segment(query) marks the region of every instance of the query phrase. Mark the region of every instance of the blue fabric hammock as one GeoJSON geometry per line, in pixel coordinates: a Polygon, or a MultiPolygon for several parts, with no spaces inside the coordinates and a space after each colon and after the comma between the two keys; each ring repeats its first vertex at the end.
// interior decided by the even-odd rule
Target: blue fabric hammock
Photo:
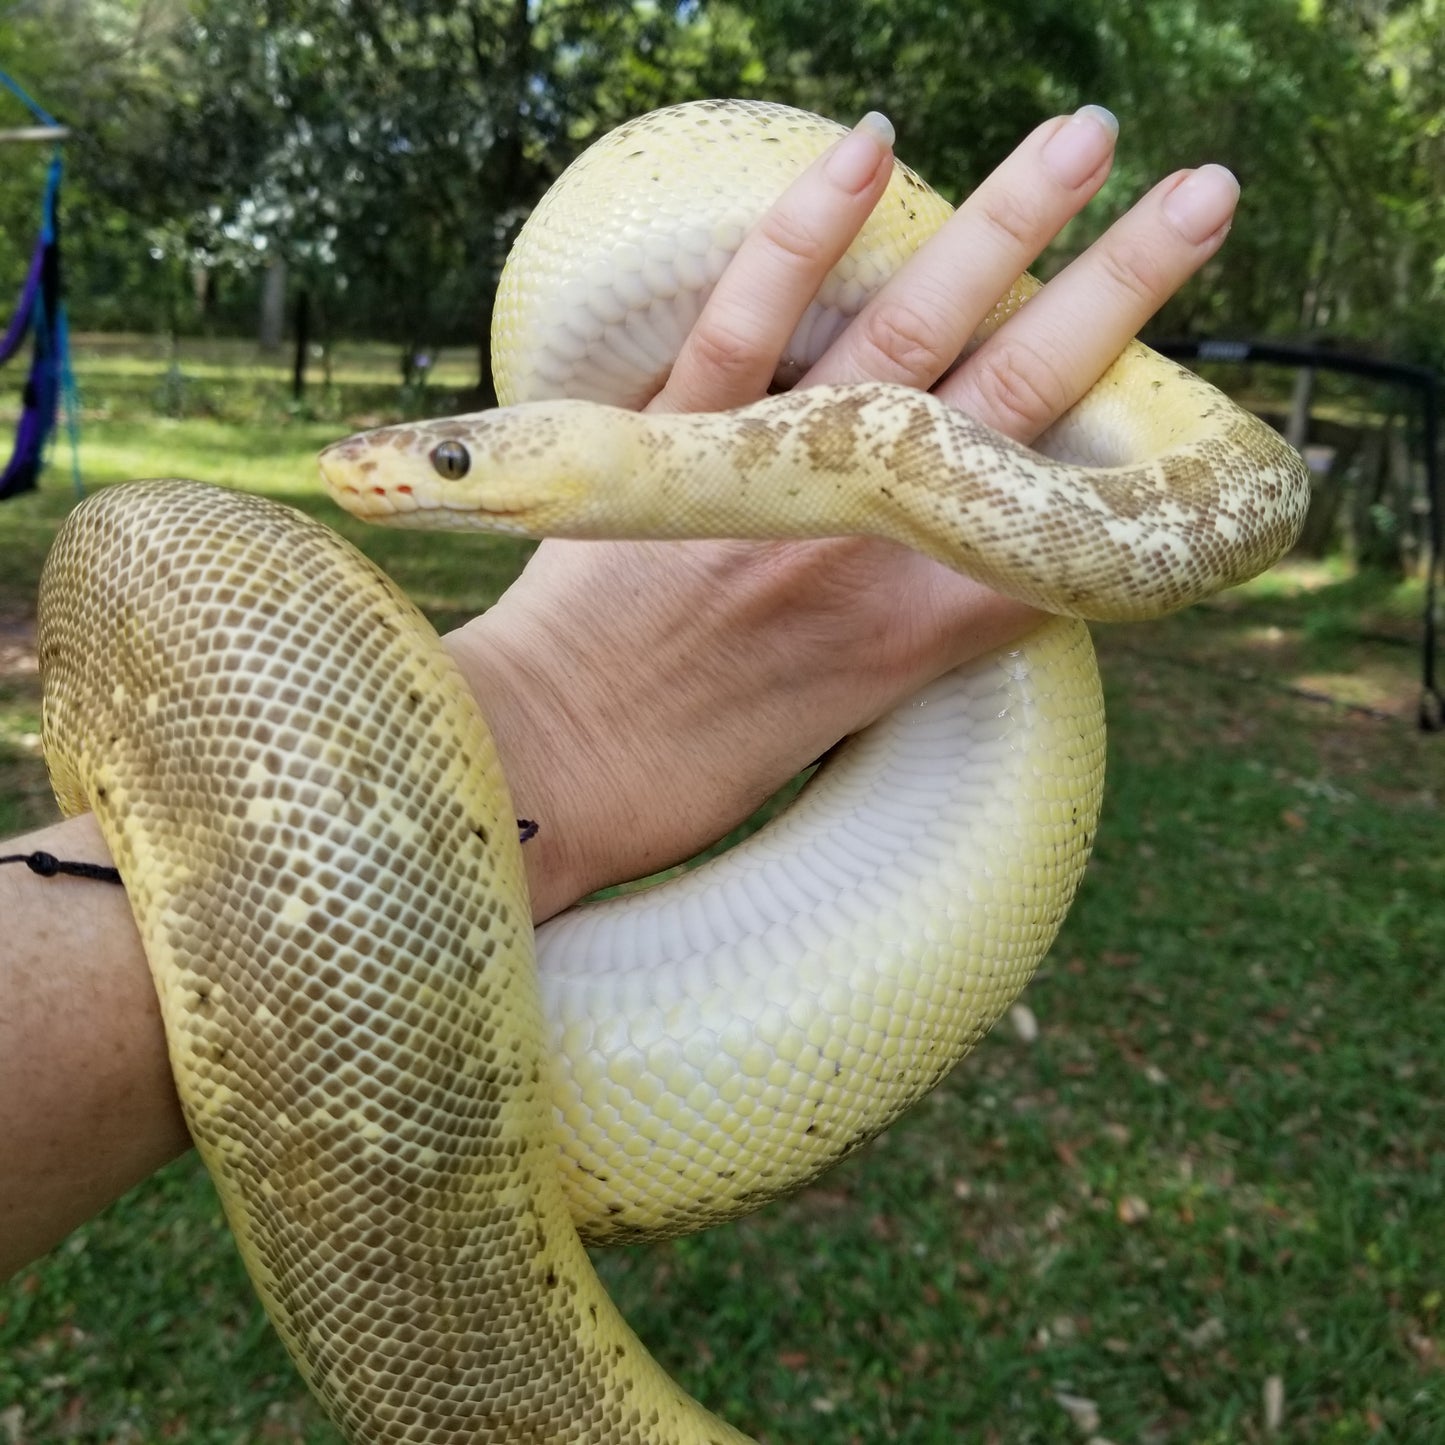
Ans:
{"type": "MultiPolygon", "coordinates": [[[[29,335],[32,339],[32,359],[22,392],[22,409],[10,458],[0,476],[0,501],[34,489],[43,466],[46,447],[55,427],[62,393],[66,393],[73,434],[75,415],[65,312],[61,298],[59,199],[63,166],[58,148],[50,163],[42,207],[41,230],[13,317],[0,343],[0,368],[10,361],[29,335]]],[[[21,99],[42,123],[54,125],[54,119],[32,101],[2,72],[0,81],[21,99]]]]}
{"type": "Polygon", "coordinates": [[[22,392],[22,409],[12,453],[0,480],[0,501],[35,488],[42,465],[45,447],[55,425],[62,382],[64,346],[63,323],[60,306],[60,270],[59,235],[56,214],[60,168],[58,158],[52,162],[43,215],[42,228],[11,324],[0,344],[0,366],[4,366],[21,346],[28,332],[33,336],[32,361],[22,392]]]}

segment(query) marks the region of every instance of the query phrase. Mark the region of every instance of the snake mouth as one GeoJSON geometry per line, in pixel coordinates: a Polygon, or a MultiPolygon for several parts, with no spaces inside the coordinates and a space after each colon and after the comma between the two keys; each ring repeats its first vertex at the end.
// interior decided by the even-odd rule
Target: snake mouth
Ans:
{"type": "Polygon", "coordinates": [[[459,503],[431,497],[419,497],[410,487],[400,486],[370,488],[328,483],[328,489],[339,506],[350,515],[369,523],[396,528],[439,531],[479,530],[516,535],[531,535],[526,525],[510,520],[521,515],[519,510],[492,507],[473,502],[459,503]]]}
{"type": "Polygon", "coordinates": [[[524,522],[516,520],[524,515],[524,509],[495,507],[480,503],[458,503],[439,501],[430,507],[423,505],[409,511],[394,513],[389,520],[396,525],[411,525],[438,530],[477,530],[521,536],[531,536],[533,531],[524,522]]]}

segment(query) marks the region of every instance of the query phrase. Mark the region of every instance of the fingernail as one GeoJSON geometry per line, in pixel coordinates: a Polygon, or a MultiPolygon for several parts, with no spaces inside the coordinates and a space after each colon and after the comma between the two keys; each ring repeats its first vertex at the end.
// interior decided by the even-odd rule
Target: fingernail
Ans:
{"type": "Polygon", "coordinates": [[[1191,173],[1165,197],[1162,208],[1166,217],[1186,240],[1193,244],[1202,244],[1229,223],[1240,194],[1239,184],[1231,172],[1220,165],[1208,164],[1191,173]]]}
{"type": "Polygon", "coordinates": [[[829,177],[844,188],[853,191],[861,190],[876,174],[880,160],[893,144],[895,134],[893,126],[884,115],[875,111],[866,114],[849,133],[838,142],[828,157],[825,168],[829,177]]]}
{"type": "Polygon", "coordinates": [[[1041,154],[1045,164],[1060,182],[1071,188],[1080,185],[1095,173],[1111,152],[1119,131],[1118,119],[1109,111],[1098,105],[1086,105],[1080,109],[1050,137],[1041,154]]]}

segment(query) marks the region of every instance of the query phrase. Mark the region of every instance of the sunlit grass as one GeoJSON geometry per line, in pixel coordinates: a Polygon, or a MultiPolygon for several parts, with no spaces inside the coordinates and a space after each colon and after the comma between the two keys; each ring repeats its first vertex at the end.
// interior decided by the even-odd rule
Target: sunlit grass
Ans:
{"type": "Polygon", "coordinates": [[[260,492],[322,491],[315,456],[322,447],[345,433],[334,424],[296,421],[284,427],[248,427],[209,418],[159,420],[101,420],[88,426],[82,454],[82,473],[88,483],[98,485],[130,478],[163,475],[182,476],[260,492]]]}

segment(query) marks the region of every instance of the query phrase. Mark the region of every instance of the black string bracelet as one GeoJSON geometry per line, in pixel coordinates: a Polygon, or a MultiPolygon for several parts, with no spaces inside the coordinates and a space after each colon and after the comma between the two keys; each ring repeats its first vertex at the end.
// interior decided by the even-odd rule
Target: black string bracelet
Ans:
{"type": "Polygon", "coordinates": [[[23,863],[35,874],[47,878],[59,875],[76,877],[120,885],[122,881],[119,870],[113,867],[72,860],[62,860],[45,851],[36,851],[28,854],[19,854],[0,857],[0,865],[12,863],[23,863]]]}

